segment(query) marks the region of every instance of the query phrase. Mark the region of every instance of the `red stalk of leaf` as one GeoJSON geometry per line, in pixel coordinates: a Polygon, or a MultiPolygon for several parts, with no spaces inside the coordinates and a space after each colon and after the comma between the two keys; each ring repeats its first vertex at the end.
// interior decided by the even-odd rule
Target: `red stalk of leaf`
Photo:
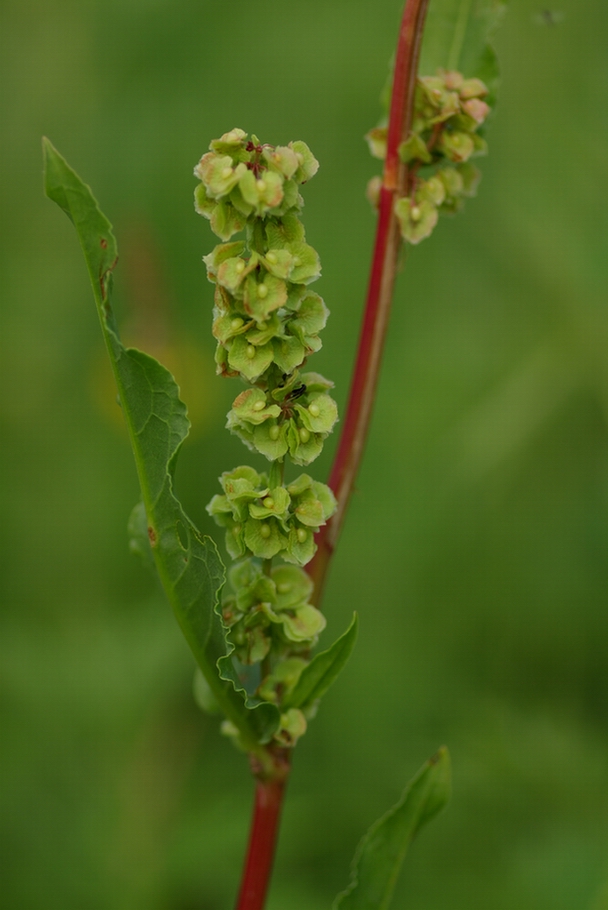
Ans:
{"type": "MultiPolygon", "coordinates": [[[[404,194],[408,176],[406,167],[399,160],[398,147],[410,132],[419,53],[428,0],[407,0],[400,28],[395,65],[387,144],[387,152],[380,198],[378,223],[366,304],[344,426],[328,483],[338,498],[338,510],[317,537],[318,550],[308,570],[315,583],[314,600],[319,602],[327,570],[344,518],[362,456],[371,416],[388,322],[401,240],[397,220],[393,212],[395,200],[404,194]]],[[[284,752],[279,763],[275,762],[276,776],[257,777],[253,815],[248,848],[236,910],[263,910],[273,862],[282,802],[289,769],[289,756],[284,752]]]]}

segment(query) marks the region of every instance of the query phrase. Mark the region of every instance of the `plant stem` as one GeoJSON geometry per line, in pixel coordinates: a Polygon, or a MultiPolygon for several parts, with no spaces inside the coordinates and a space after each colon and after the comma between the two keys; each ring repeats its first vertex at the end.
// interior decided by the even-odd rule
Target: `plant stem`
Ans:
{"type": "Polygon", "coordinates": [[[260,768],[252,758],[252,764],[256,781],[253,815],[246,858],[236,910],[263,910],[265,902],[273,864],[283,798],[289,772],[289,751],[285,749],[273,750],[274,766],[274,775],[270,777],[262,773],[260,768]]]}
{"type": "MultiPolygon", "coordinates": [[[[400,161],[398,147],[410,132],[419,53],[428,0],[407,0],[401,24],[396,55],[383,182],[380,194],[379,215],[366,304],[344,426],[328,483],[338,499],[337,512],[317,536],[318,551],[307,569],[315,584],[314,603],[319,602],[328,566],[336,544],[362,456],[371,416],[388,322],[401,240],[397,220],[393,212],[395,200],[404,194],[408,178],[407,169],[400,161]]],[[[276,774],[262,776],[257,770],[254,808],[248,848],[236,910],[263,910],[273,862],[282,802],[289,770],[288,750],[278,750],[271,753],[275,759],[276,774]]]]}
{"type": "Polygon", "coordinates": [[[418,60],[428,0],[407,0],[402,20],[396,55],[387,140],[387,151],[379,203],[379,214],[366,303],[356,359],[343,428],[328,482],[338,501],[337,511],[317,536],[318,551],[307,570],[315,583],[314,602],[319,604],[328,567],[339,536],[363,453],[372,413],[390,311],[401,242],[398,222],[394,213],[394,202],[406,193],[409,169],[400,161],[398,149],[410,132],[413,113],[418,60]]]}

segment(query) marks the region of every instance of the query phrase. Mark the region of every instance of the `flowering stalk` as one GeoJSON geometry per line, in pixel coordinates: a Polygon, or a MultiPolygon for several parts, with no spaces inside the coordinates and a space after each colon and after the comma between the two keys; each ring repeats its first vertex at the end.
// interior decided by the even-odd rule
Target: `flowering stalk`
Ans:
{"type": "Polygon", "coordinates": [[[465,79],[458,71],[441,71],[435,76],[417,78],[418,60],[428,0],[408,0],[403,15],[393,77],[389,122],[368,132],[367,137],[373,156],[385,159],[383,178],[373,178],[368,188],[368,196],[379,212],[366,304],[344,424],[328,482],[338,502],[335,514],[317,535],[318,550],[308,570],[315,585],[315,604],[319,603],[327,570],[339,535],[362,456],[371,418],[387,329],[401,242],[416,244],[430,235],[437,222],[439,212],[453,213],[459,210],[465,197],[474,195],[481,175],[468,159],[487,152],[486,142],[478,132],[491,109],[482,98],[489,93],[483,82],[476,78],[465,79]]]}
{"type": "MultiPolygon", "coordinates": [[[[310,652],[326,622],[321,613],[310,603],[313,585],[303,568],[316,551],[314,535],[336,509],[336,500],[328,487],[305,474],[285,483],[284,458],[305,467],[318,456],[337,419],[337,406],[328,393],[332,383],[316,373],[303,371],[308,357],[322,346],[319,335],[329,315],[322,298],[307,288],[321,274],[318,253],[307,242],[299,214],[304,203],[297,188],[316,174],[318,163],[304,142],[294,142],[282,147],[265,144],[236,128],[213,142],[194,170],[201,181],[195,193],[196,210],[210,220],[213,231],[224,241],[204,258],[209,279],[215,286],[213,333],[217,341],[216,358],[218,374],[242,379],[249,387],[235,398],[226,426],[250,448],[272,463],[266,473],[244,464],[221,475],[222,492],[212,498],[207,510],[225,530],[226,549],[236,562],[229,572],[229,589],[223,595],[222,614],[242,682],[255,699],[271,703],[280,710],[280,722],[272,737],[275,745],[291,749],[304,732],[312,709],[289,700],[310,660],[310,652]],[[234,234],[244,231],[246,239],[231,241],[234,234]],[[272,564],[278,555],[283,562],[272,564]]],[[[226,720],[222,729],[243,747],[239,729],[226,720]]]]}
{"type": "MultiPolygon", "coordinates": [[[[321,346],[316,333],[324,326],[327,312],[321,299],[298,286],[318,277],[318,257],[304,242],[303,228],[293,212],[301,206],[292,183],[303,182],[303,167],[311,177],[317,166],[304,143],[273,149],[235,129],[212,144],[195,171],[203,182],[197,193],[197,210],[210,219],[212,228],[226,241],[247,224],[247,245],[227,243],[205,258],[210,279],[217,284],[214,334],[218,340],[218,373],[240,376],[254,386],[236,398],[226,426],[274,463],[268,478],[245,466],[221,476],[224,494],[213,498],[208,511],[227,529],[226,546],[233,558],[245,558],[229,575],[235,593],[224,599],[224,621],[232,629],[238,658],[245,666],[262,662],[255,694],[284,708],[283,695],[297,684],[311,646],[325,623],[315,606],[319,603],[327,569],[343,521],[368,432],[390,310],[401,240],[417,244],[434,229],[439,210],[456,211],[463,196],[473,194],[479,177],[467,158],[485,151],[484,140],[475,134],[490,109],[481,98],[487,91],[482,82],[453,72],[417,81],[418,60],[428,0],[409,0],[405,7],[399,36],[388,125],[370,132],[371,152],[386,159],[382,182],[372,182],[369,195],[378,207],[378,225],[365,311],[345,423],[327,488],[305,476],[283,487],[283,459],[287,454],[297,465],[311,462],[337,419],[337,408],[327,393],[330,383],[315,374],[298,372],[307,357],[321,346]],[[293,623],[280,604],[280,579],[287,570],[286,582],[306,594],[306,605],[295,610],[297,620],[308,610],[302,639],[294,634],[293,623]],[[307,574],[297,578],[290,567],[270,568],[270,559],[279,553],[284,561],[302,566],[313,559],[307,574]],[[263,557],[266,565],[262,571],[250,557],[263,557]],[[307,532],[316,523],[316,542],[307,532]]],[[[258,777],[250,842],[237,910],[260,910],[264,903],[283,790],[290,760],[286,756],[280,775],[280,788],[269,798],[267,779],[258,777]]],[[[305,728],[305,716],[292,710],[282,714],[275,741],[291,747],[305,728]]],[[[225,724],[224,729],[238,738],[238,731],[225,724]]]]}
{"type": "Polygon", "coordinates": [[[402,193],[406,183],[407,165],[399,160],[398,147],[409,131],[413,115],[414,88],[420,47],[428,0],[407,0],[403,14],[396,53],[384,176],[378,199],[378,222],[366,303],[344,425],[330,475],[329,486],[337,496],[338,506],[332,522],[317,536],[318,551],[309,571],[313,579],[318,603],[321,595],[328,566],[339,535],[362,456],[371,416],[389,317],[400,245],[399,225],[394,210],[394,202],[402,193]]]}
{"type": "MultiPolygon", "coordinates": [[[[321,297],[307,288],[320,274],[319,256],[307,242],[299,215],[303,202],[297,188],[315,175],[319,165],[304,142],[274,147],[235,129],[213,141],[194,171],[199,180],[194,204],[223,242],[204,258],[209,279],[215,286],[213,333],[217,341],[216,360],[219,375],[238,377],[249,386],[235,398],[226,426],[248,446],[271,462],[267,473],[244,464],[221,475],[222,493],[214,496],[207,509],[225,532],[226,549],[236,562],[229,573],[229,590],[223,595],[222,614],[242,682],[255,700],[268,702],[279,708],[280,720],[261,762],[259,754],[251,755],[257,791],[250,840],[238,905],[239,910],[262,908],[270,875],[284,789],[290,767],[290,753],[315,710],[318,698],[302,695],[315,671],[309,654],[326,622],[312,602],[313,584],[302,567],[315,555],[315,534],[337,508],[330,488],[305,474],[285,482],[285,459],[304,467],[317,458],[338,417],[336,404],[328,393],[333,384],[318,374],[304,370],[308,357],[319,349],[328,311],[321,297]],[[232,241],[233,235],[245,230],[245,240],[232,241]]],[[[213,700],[202,675],[196,680],[200,703],[208,709],[213,700]]],[[[237,727],[226,719],[221,728],[243,748],[247,748],[237,727]]]]}
{"type": "MultiPolygon", "coordinates": [[[[407,3],[399,39],[384,186],[381,191],[379,224],[363,332],[345,428],[329,487],[341,494],[334,500],[328,488],[304,476],[289,486],[283,486],[282,462],[287,453],[296,464],[307,464],[317,456],[338,415],[328,391],[330,383],[315,374],[299,374],[306,357],[319,348],[318,333],[325,323],[326,311],[322,300],[301,286],[319,275],[318,257],[304,242],[303,229],[295,213],[301,206],[294,184],[312,176],[318,165],[302,143],[274,149],[236,129],[215,141],[194,171],[202,182],[197,190],[196,206],[223,241],[247,226],[247,241],[221,245],[205,258],[209,279],[216,284],[214,334],[218,341],[216,360],[221,375],[238,375],[253,386],[236,398],[226,424],[250,447],[274,462],[269,478],[245,466],[221,476],[223,494],[213,498],[208,510],[226,529],[226,546],[233,558],[242,559],[229,574],[234,593],[224,599],[223,615],[243,666],[259,665],[256,694],[278,703],[296,685],[309,650],[325,621],[309,601],[318,602],[324,573],[343,515],[360,459],[371,412],[394,281],[400,232],[394,210],[395,194],[403,188],[406,165],[397,162],[397,146],[411,125],[415,74],[427,0],[407,3]],[[306,587],[292,566],[270,567],[270,560],[279,553],[287,562],[305,565],[314,555],[315,545],[309,530],[314,524],[322,548],[310,576],[317,583],[306,587]],[[295,612],[280,608],[281,577],[287,572],[284,586],[296,587],[302,594],[295,612]],[[336,508],[339,516],[333,538],[324,533],[336,508]],[[297,640],[293,621],[302,615],[303,636],[297,640]],[[266,560],[263,570],[255,560],[257,556],[266,560]]],[[[237,910],[260,910],[264,905],[289,759],[285,754],[279,775],[269,780],[258,774],[252,826],[237,910]]],[[[305,727],[305,717],[294,717],[281,714],[281,727],[274,738],[291,747],[305,727]]],[[[224,729],[238,738],[238,732],[224,722],[224,729]]]]}

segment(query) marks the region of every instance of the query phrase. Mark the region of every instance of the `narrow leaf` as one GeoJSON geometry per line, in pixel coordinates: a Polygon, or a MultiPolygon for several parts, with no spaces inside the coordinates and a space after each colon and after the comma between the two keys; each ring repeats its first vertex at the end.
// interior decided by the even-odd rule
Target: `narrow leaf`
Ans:
{"type": "Polygon", "coordinates": [[[497,60],[491,42],[495,31],[499,25],[506,10],[506,3],[501,0],[432,0],[429,5],[422,44],[419,71],[421,75],[434,75],[438,68],[461,71],[466,78],[479,78],[486,83],[490,91],[490,104],[494,99],[499,77],[497,60]]]}
{"type": "Polygon", "coordinates": [[[420,828],[434,817],[445,805],[449,798],[451,777],[449,754],[446,747],[442,747],[420,770],[407,787],[398,803],[381,818],[373,824],[360,843],[355,854],[349,887],[336,898],[331,910],[388,910],[402,864],[410,844],[420,828]]]}
{"type": "Polygon", "coordinates": [[[109,221],[101,212],[91,192],[46,138],[43,142],[45,162],[45,192],[63,209],[75,226],[83,251],[133,450],[142,493],[143,506],[136,507],[130,522],[132,545],[145,559],[148,552],[152,554],[160,578],[177,620],[201,670],[221,708],[239,730],[247,748],[256,749],[257,743],[267,741],[278,727],[279,713],[273,704],[247,702],[247,695],[232,670],[232,663],[223,676],[218,670],[218,661],[229,656],[233,648],[227,639],[218,604],[218,594],[226,576],[215,543],[208,537],[202,537],[181,506],[173,492],[173,474],[179,450],[188,433],[190,424],[175,381],[169,372],[153,358],[135,349],[125,349],[119,338],[110,302],[112,273],[118,259],[116,244],[109,221]],[[144,533],[148,536],[149,552],[144,543],[144,533]]]}
{"type": "Polygon", "coordinates": [[[352,652],[356,641],[358,630],[358,618],[356,612],[347,630],[327,650],[317,654],[302,672],[297,684],[283,705],[283,709],[292,708],[300,708],[305,709],[311,706],[323,696],[341,672],[352,652]]]}

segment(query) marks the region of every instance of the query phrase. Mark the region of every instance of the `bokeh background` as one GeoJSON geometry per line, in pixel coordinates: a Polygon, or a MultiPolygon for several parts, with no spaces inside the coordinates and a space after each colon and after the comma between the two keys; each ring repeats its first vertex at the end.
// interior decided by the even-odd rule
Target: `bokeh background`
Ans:
{"type": "MultiPolygon", "coordinates": [[[[251,784],[244,761],[192,703],[192,662],[155,581],[127,551],[126,520],[138,496],[136,475],[108,371],[87,277],[72,226],[42,194],[40,136],[45,133],[89,184],[114,225],[121,253],[116,298],[124,339],[154,353],[175,370],[195,425],[178,464],[177,491],[202,530],[219,536],[204,510],[222,472],[248,459],[241,443],[222,429],[237,383],[215,378],[209,329],[212,293],[200,257],[216,243],[206,222],[192,212],[193,168],[211,139],[237,125],[275,144],[302,137],[321,161],[320,173],[305,187],[307,236],[321,254],[325,274],[317,286],[333,313],[314,367],[335,380],[338,402],[344,404],[363,301],[374,222],[363,192],[376,167],[361,137],[374,123],[401,10],[396,0],[285,0],[280,5],[190,0],[2,0],[0,46],[2,138],[1,523],[1,818],[5,870],[0,902],[7,910],[226,910],[234,900],[248,825],[251,784]]],[[[399,281],[371,437],[326,597],[329,643],[359,610],[362,630],[355,654],[297,751],[269,910],[322,910],[347,881],[349,860],[364,829],[397,798],[408,777],[444,742],[453,754],[455,791],[449,809],[424,832],[408,858],[394,905],[405,910],[598,910],[608,907],[608,449],[607,174],[608,8],[602,0],[555,0],[555,17],[533,0],[515,1],[496,40],[504,79],[479,196],[410,255],[399,281]]],[[[325,478],[334,446],[328,443],[314,475],[325,478]]]]}

